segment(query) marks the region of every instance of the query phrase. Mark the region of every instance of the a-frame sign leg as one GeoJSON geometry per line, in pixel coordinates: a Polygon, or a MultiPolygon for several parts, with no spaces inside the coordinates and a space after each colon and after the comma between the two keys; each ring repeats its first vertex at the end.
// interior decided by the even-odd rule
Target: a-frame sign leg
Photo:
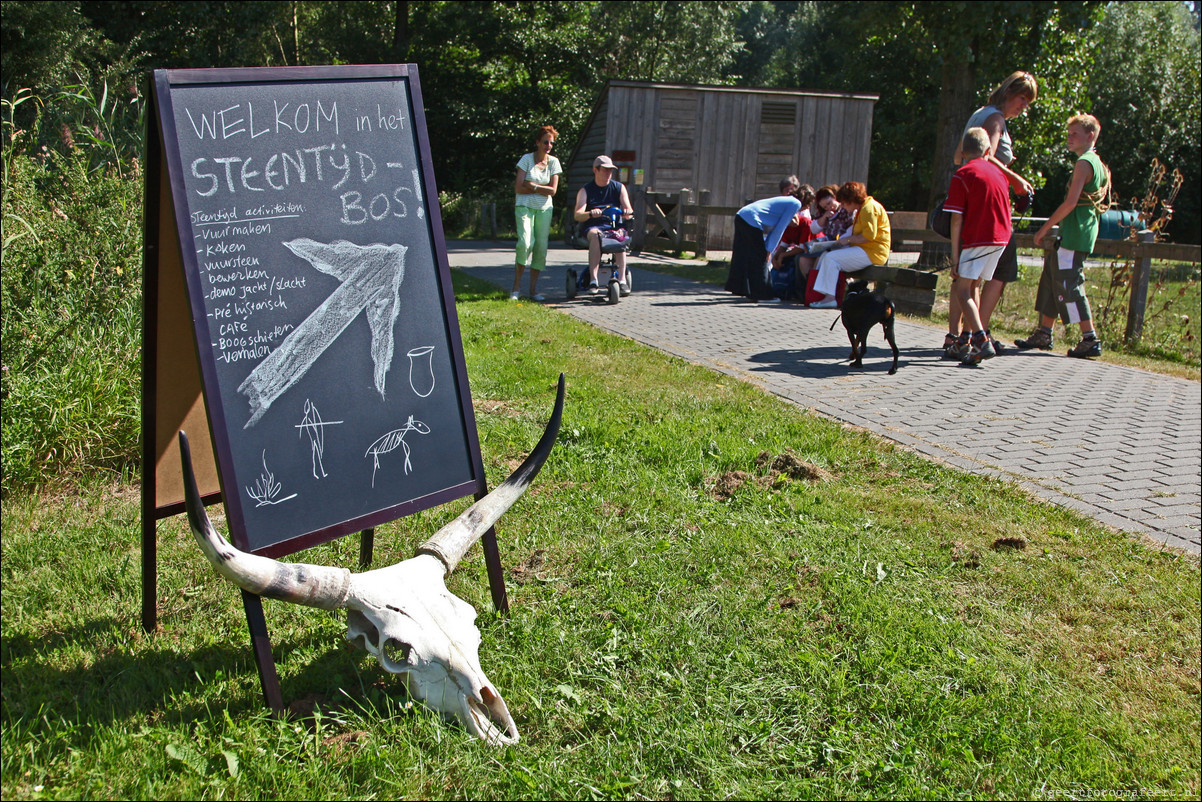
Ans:
{"type": "Polygon", "coordinates": [[[251,643],[258,669],[262,691],[267,705],[277,716],[283,714],[284,708],[278,676],[271,649],[261,598],[242,589],[241,593],[251,639],[251,643]]]}
{"type": "Polygon", "coordinates": [[[144,632],[154,632],[157,628],[157,550],[156,527],[157,520],[152,506],[149,512],[146,508],[144,494],[141,525],[142,569],[142,596],[141,619],[144,632]]]}
{"type": "Polygon", "coordinates": [[[370,565],[373,559],[374,541],[374,528],[368,528],[360,532],[360,546],[359,567],[364,570],[370,565]]]}
{"type": "Polygon", "coordinates": [[[491,594],[495,610],[502,615],[508,615],[508,604],[504,573],[496,537],[495,528],[490,527],[483,536],[481,541],[484,553],[491,594]]]}

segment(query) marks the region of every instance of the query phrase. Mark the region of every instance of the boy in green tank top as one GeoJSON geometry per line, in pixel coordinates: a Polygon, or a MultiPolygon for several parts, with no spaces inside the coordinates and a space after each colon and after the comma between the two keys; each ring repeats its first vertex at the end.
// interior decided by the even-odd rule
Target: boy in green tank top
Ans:
{"type": "Polygon", "coordinates": [[[1084,260],[1092,251],[1097,238],[1100,212],[1106,210],[1110,189],[1110,172],[1094,151],[1101,125],[1092,115],[1079,114],[1067,121],[1067,147],[1078,156],[1065,199],[1034,236],[1034,243],[1039,246],[1052,227],[1059,224],[1061,241],[1055,269],[1050,269],[1046,261],[1037,291],[1036,310],[1040,316],[1040,325],[1028,339],[1014,341],[1020,349],[1050,350],[1053,346],[1052,327],[1058,314],[1066,328],[1073,323],[1080,324],[1082,340],[1067,353],[1071,357],[1083,358],[1100,356],[1101,344],[1094,331],[1089,304],[1084,291],[1084,260]]]}

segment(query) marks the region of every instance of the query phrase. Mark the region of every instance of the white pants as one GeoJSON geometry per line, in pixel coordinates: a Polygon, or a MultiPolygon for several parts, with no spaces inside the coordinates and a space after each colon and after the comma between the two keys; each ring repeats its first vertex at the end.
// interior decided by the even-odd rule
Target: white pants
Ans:
{"type": "Polygon", "coordinates": [[[835,296],[839,272],[854,272],[870,266],[872,262],[867,253],[863,248],[856,246],[850,246],[825,252],[819,258],[816,268],[818,272],[813,289],[825,296],[835,296]]]}

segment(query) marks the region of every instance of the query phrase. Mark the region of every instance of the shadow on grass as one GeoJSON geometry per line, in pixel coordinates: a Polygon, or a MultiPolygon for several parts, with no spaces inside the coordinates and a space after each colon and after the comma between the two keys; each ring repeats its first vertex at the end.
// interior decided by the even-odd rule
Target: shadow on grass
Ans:
{"type": "MultiPolygon", "coordinates": [[[[247,632],[228,632],[232,641],[241,634],[246,644],[206,645],[189,652],[168,645],[179,633],[166,631],[144,636],[154,645],[132,652],[116,647],[92,663],[64,667],[61,652],[79,644],[118,640],[129,633],[130,620],[103,617],[35,641],[24,634],[4,637],[0,644],[3,657],[3,717],[9,725],[23,721],[28,730],[62,733],[62,726],[45,718],[74,720],[87,726],[71,729],[80,749],[92,741],[95,728],[146,718],[187,726],[212,716],[212,708],[225,709],[233,716],[251,714],[265,708],[247,632]]],[[[394,698],[393,704],[401,705],[409,698],[403,683],[372,664],[363,672],[358,663],[366,654],[341,641],[330,641],[328,630],[273,645],[284,705],[292,716],[309,716],[316,705],[324,708],[371,707],[390,702],[380,696],[394,698]],[[299,667],[295,664],[306,658],[295,653],[321,653],[317,658],[299,667]]]]}

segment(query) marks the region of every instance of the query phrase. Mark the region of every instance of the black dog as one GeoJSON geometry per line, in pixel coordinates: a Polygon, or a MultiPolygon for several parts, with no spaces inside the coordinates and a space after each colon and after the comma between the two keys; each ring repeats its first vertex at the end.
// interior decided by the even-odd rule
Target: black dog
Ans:
{"type": "Polygon", "coordinates": [[[867,281],[859,280],[848,284],[842,306],[840,318],[847,331],[852,350],[849,359],[853,367],[862,367],[862,359],[867,349],[866,339],[871,329],[879,323],[883,328],[885,338],[891,346],[893,354],[893,363],[888,375],[896,374],[898,365],[899,351],[894,338],[894,322],[895,316],[894,305],[883,293],[869,290],[867,281]]]}

